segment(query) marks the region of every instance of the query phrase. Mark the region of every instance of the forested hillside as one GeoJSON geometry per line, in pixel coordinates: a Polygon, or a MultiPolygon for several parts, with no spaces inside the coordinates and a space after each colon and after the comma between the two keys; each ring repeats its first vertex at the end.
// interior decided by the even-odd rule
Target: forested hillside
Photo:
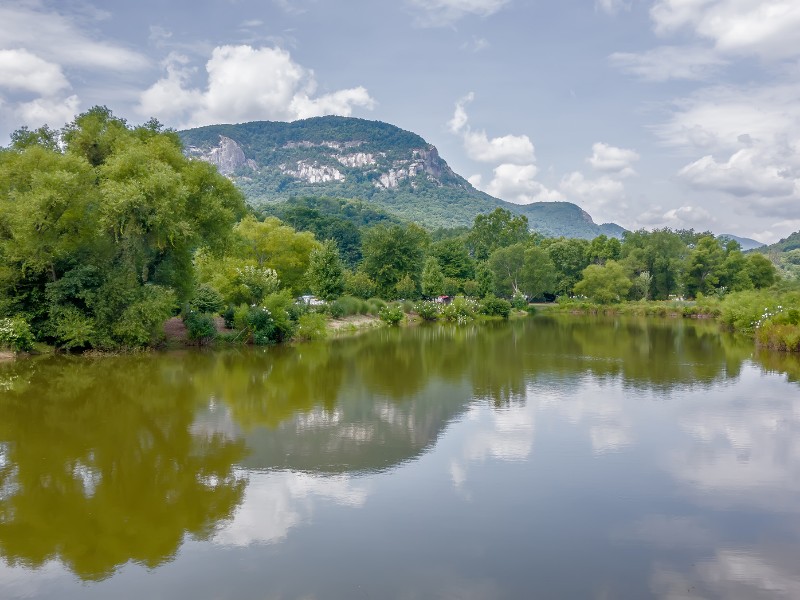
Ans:
{"type": "Polygon", "coordinates": [[[469,226],[478,214],[485,214],[499,207],[527,216],[532,230],[550,236],[564,236],[590,239],[602,234],[619,238],[624,230],[615,224],[597,225],[587,213],[574,204],[563,202],[519,205],[503,201],[478,190],[451,169],[439,155],[437,149],[415,134],[386,123],[352,118],[328,116],[291,122],[255,122],[236,125],[215,125],[180,132],[188,155],[211,162],[236,183],[252,206],[262,208],[296,197],[322,196],[362,200],[402,219],[430,228],[469,226]]]}

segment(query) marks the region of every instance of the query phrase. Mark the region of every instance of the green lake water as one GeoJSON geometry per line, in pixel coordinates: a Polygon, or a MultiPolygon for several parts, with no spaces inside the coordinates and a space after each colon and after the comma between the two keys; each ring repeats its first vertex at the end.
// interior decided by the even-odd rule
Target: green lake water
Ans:
{"type": "Polygon", "coordinates": [[[751,342],[722,333],[709,321],[541,317],[504,323],[377,330],[352,338],[280,348],[181,352],[114,357],[47,357],[0,364],[0,598],[229,599],[301,599],[742,598],[800,598],[800,361],[794,356],[755,353],[751,342]]]}

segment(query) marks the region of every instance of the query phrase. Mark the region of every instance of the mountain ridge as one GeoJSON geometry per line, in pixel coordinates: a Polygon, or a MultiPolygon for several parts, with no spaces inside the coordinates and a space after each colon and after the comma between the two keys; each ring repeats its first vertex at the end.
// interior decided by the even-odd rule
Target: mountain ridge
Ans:
{"type": "Polygon", "coordinates": [[[478,214],[489,212],[499,207],[527,217],[532,230],[550,236],[593,238],[601,234],[620,238],[625,229],[615,223],[596,224],[588,213],[575,204],[567,202],[539,202],[521,205],[501,200],[474,188],[467,180],[453,171],[434,147],[417,134],[383,122],[348,117],[326,116],[290,122],[260,121],[238,124],[211,125],[179,132],[189,156],[213,163],[243,191],[248,202],[255,207],[281,202],[296,196],[317,196],[354,198],[374,204],[394,215],[433,228],[471,225],[478,214]]]}

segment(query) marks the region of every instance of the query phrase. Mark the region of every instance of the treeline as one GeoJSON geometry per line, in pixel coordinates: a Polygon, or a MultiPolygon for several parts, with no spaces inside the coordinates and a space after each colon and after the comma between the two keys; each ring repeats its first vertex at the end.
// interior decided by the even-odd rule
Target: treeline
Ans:
{"type": "Polygon", "coordinates": [[[775,266],[762,254],[744,255],[736,241],[720,242],[709,233],[664,230],[627,232],[621,241],[601,235],[593,240],[550,238],[531,232],[526,217],[500,209],[476,217],[472,226],[430,232],[414,224],[406,224],[358,201],[298,197],[258,215],[247,208],[240,192],[210,165],[185,158],[179,138],[154,121],[132,127],[103,107],[95,107],[59,131],[20,129],[0,158],[0,344],[26,350],[36,340],[67,349],[138,347],[159,343],[165,319],[180,313],[195,340],[215,336],[214,316],[222,313],[228,326],[260,343],[275,343],[297,335],[312,337],[324,327],[324,317],[294,299],[308,292],[329,303],[348,296],[382,308],[387,301],[461,296],[454,316],[473,310],[466,298],[481,300],[484,312],[507,316],[508,300],[522,307],[530,301],[578,296],[597,303],[724,295],[732,292],[767,288],[777,280],[775,266]]]}

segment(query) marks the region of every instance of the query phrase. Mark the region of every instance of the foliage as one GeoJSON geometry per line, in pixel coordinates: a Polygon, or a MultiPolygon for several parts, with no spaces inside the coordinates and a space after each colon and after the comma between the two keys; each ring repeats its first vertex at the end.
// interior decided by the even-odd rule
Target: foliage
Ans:
{"type": "Polygon", "coordinates": [[[439,304],[431,301],[423,301],[416,304],[414,308],[417,314],[425,321],[435,321],[439,319],[440,308],[439,304]]]}
{"type": "Polygon", "coordinates": [[[376,293],[377,287],[374,281],[364,272],[359,270],[355,272],[345,272],[344,276],[345,282],[344,288],[346,293],[359,298],[366,299],[373,297],[376,293]]]}
{"type": "Polygon", "coordinates": [[[330,305],[331,315],[336,317],[357,315],[358,314],[366,314],[369,310],[369,305],[367,301],[353,296],[342,296],[330,305]]]}
{"type": "Polygon", "coordinates": [[[480,313],[489,316],[499,316],[506,320],[509,317],[512,307],[511,303],[504,299],[498,298],[492,295],[488,295],[479,303],[479,309],[480,313]]]}
{"type": "Polygon", "coordinates": [[[194,340],[201,344],[206,343],[216,337],[217,333],[213,315],[212,314],[191,310],[183,315],[183,321],[187,329],[188,336],[190,340],[194,340]]]}
{"type": "Polygon", "coordinates": [[[217,314],[225,307],[225,301],[221,294],[214,288],[206,284],[201,284],[196,288],[189,306],[194,312],[203,313],[217,314]]]}
{"type": "Polygon", "coordinates": [[[378,313],[379,318],[390,326],[397,326],[405,319],[405,314],[401,306],[396,304],[393,304],[382,307],[378,313]]]}
{"type": "Polygon", "coordinates": [[[398,283],[407,276],[414,282],[415,288],[420,278],[424,254],[428,241],[427,233],[416,225],[386,227],[380,224],[364,233],[362,270],[376,283],[378,295],[388,299],[397,298],[398,283]]]}
{"type": "Polygon", "coordinates": [[[412,278],[410,274],[406,273],[396,286],[396,297],[405,300],[415,299],[419,296],[416,283],[412,278]]]}
{"type": "Polygon", "coordinates": [[[536,298],[541,298],[545,295],[554,291],[556,280],[556,267],[547,252],[538,246],[527,246],[523,244],[515,244],[510,246],[496,250],[489,258],[489,267],[492,271],[496,290],[502,296],[510,297],[518,293],[536,298]]]}
{"type": "Polygon", "coordinates": [[[523,215],[514,215],[508,210],[497,208],[489,214],[481,214],[475,217],[472,229],[467,237],[467,244],[473,257],[478,260],[486,260],[497,248],[504,248],[527,241],[529,235],[528,230],[528,219],[523,215]]]}
{"type": "Polygon", "coordinates": [[[431,256],[426,259],[423,269],[421,279],[421,288],[423,296],[429,298],[436,297],[443,294],[445,290],[445,276],[437,258],[431,256]]]}
{"type": "Polygon", "coordinates": [[[622,265],[610,259],[604,266],[594,264],[587,267],[583,272],[583,279],[575,285],[574,290],[575,294],[587,297],[597,303],[604,304],[620,301],[626,297],[631,286],[631,282],[628,278],[622,265]]]}
{"type": "Polygon", "coordinates": [[[159,337],[160,320],[170,316],[175,302],[187,303],[194,289],[192,254],[201,246],[217,252],[228,244],[232,224],[245,211],[241,194],[210,165],[184,158],[178,137],[153,123],[132,128],[104,107],[94,107],[64,128],[58,145],[49,134],[19,132],[11,149],[0,151],[0,254],[6,267],[0,270],[0,305],[5,313],[30,315],[32,331],[40,338],[66,348],[138,346],[152,343],[159,337]]]}
{"type": "Polygon", "coordinates": [[[307,341],[321,340],[327,338],[327,333],[326,320],[324,315],[319,313],[310,313],[300,316],[295,333],[295,339],[307,341]]]}
{"type": "Polygon", "coordinates": [[[474,319],[479,307],[477,302],[462,296],[456,296],[450,304],[442,307],[440,312],[442,320],[450,322],[454,322],[460,324],[464,324],[474,319]]]}
{"type": "Polygon", "coordinates": [[[0,319],[0,347],[7,348],[17,352],[25,352],[33,349],[34,337],[29,325],[22,317],[17,316],[10,318],[4,318],[0,319]]]}
{"type": "Polygon", "coordinates": [[[336,242],[332,240],[326,240],[319,247],[312,250],[310,256],[308,269],[306,275],[309,287],[313,294],[326,301],[332,301],[343,293],[345,286],[344,272],[336,242]]]}

